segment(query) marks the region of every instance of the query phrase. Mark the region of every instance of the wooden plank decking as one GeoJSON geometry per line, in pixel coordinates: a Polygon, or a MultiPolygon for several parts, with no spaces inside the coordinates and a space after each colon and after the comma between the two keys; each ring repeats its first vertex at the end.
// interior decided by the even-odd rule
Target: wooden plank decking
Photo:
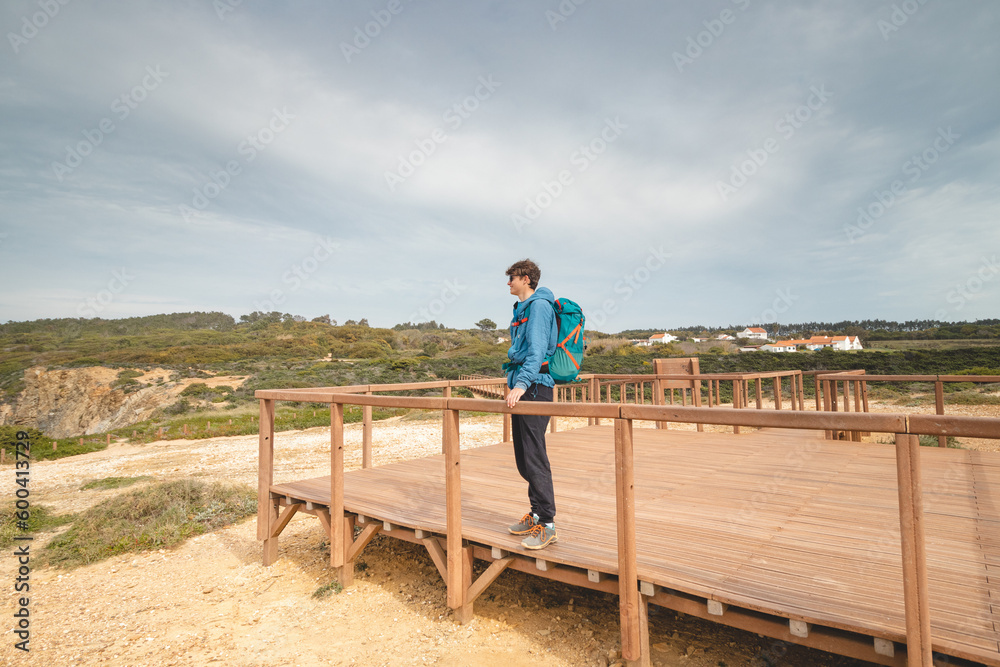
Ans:
{"type": "MultiPolygon", "coordinates": [[[[639,580],[698,598],[906,644],[894,447],[824,440],[821,432],[768,429],[744,435],[636,428],[634,434],[637,553],[639,580]]],[[[1000,454],[922,447],[924,496],[933,644],[934,651],[1000,666],[1000,454]]],[[[504,529],[526,511],[526,485],[516,473],[511,446],[501,444],[462,451],[462,537],[472,542],[591,571],[617,575],[614,445],[613,427],[601,425],[548,435],[556,495],[559,542],[541,552],[527,552],[504,529]]],[[[347,511],[412,528],[443,534],[446,528],[443,455],[345,473],[344,506],[347,511]]],[[[330,504],[329,476],[270,486],[272,493],[319,505],[330,504]]]]}

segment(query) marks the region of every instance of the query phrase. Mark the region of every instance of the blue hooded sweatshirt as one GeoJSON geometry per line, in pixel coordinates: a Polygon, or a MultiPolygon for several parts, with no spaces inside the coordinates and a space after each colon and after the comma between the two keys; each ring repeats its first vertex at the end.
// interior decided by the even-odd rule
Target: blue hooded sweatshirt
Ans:
{"type": "Polygon", "coordinates": [[[511,345],[508,351],[508,358],[515,366],[507,371],[507,383],[510,388],[520,387],[525,390],[534,383],[553,388],[555,383],[550,374],[540,372],[541,363],[555,352],[558,336],[558,331],[553,305],[555,300],[552,291],[540,286],[526,301],[514,303],[513,316],[510,328],[511,345]],[[525,311],[529,312],[525,322],[525,311]]]}

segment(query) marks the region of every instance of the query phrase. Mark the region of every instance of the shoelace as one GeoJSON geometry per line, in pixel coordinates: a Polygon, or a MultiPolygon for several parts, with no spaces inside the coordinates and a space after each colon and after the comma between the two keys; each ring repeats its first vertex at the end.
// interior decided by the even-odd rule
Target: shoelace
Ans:
{"type": "Polygon", "coordinates": [[[543,535],[545,527],[542,523],[533,525],[528,534],[528,537],[537,537],[541,539],[543,535]]]}

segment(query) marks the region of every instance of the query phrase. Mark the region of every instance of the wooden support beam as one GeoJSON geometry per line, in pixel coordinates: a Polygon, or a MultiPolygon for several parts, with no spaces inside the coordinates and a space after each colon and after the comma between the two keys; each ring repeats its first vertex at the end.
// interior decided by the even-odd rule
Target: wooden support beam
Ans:
{"type": "Polygon", "coordinates": [[[465,595],[469,587],[465,582],[465,563],[462,528],[460,448],[459,437],[459,412],[455,410],[443,410],[443,446],[445,453],[446,509],[447,543],[447,573],[448,607],[457,610],[465,606],[465,595]]]}
{"type": "Polygon", "coordinates": [[[932,659],[927,567],[926,560],[919,441],[918,436],[898,433],[896,437],[897,482],[898,486],[904,597],[907,643],[907,658],[909,667],[932,667],[932,659]]]}
{"type": "Polygon", "coordinates": [[[347,554],[347,559],[348,563],[352,563],[356,558],[383,527],[377,523],[369,523],[352,543],[347,554]]]}
{"type": "Polygon", "coordinates": [[[466,602],[471,605],[507,568],[514,559],[514,557],[507,557],[495,561],[488,567],[470,587],[466,595],[466,602]]]}
{"type": "Polygon", "coordinates": [[[343,463],[344,451],[344,409],[342,403],[332,403],[330,407],[331,425],[331,461],[330,494],[331,501],[329,506],[331,530],[330,539],[330,566],[336,568],[341,568],[345,565],[346,545],[342,528],[344,515],[344,487],[343,482],[344,468],[343,463]]]}
{"type": "Polygon", "coordinates": [[[615,450],[618,566],[622,656],[627,660],[638,660],[642,654],[640,619],[636,545],[633,442],[632,419],[615,419],[615,450]]]}
{"type": "Polygon", "coordinates": [[[472,583],[474,556],[474,546],[464,546],[461,550],[461,582],[462,588],[461,595],[463,602],[461,606],[455,609],[456,620],[463,625],[472,621],[474,615],[473,608],[473,601],[469,600],[467,596],[472,587],[472,583]]]}
{"type": "Polygon", "coordinates": [[[336,570],[337,581],[345,588],[352,586],[354,582],[354,564],[352,559],[349,555],[350,549],[354,541],[354,519],[353,515],[344,515],[341,522],[342,526],[343,544],[345,545],[344,564],[336,570]]]}
{"type": "Polygon", "coordinates": [[[439,539],[433,537],[420,540],[427,550],[431,558],[443,580],[447,583],[448,579],[447,572],[447,559],[445,551],[439,539]]]}
{"type": "Polygon", "coordinates": [[[260,400],[258,487],[258,511],[257,538],[263,541],[262,561],[266,567],[277,559],[277,538],[272,537],[272,527],[277,518],[275,506],[270,495],[270,487],[273,481],[274,400],[260,400]]]}
{"type": "Polygon", "coordinates": [[[287,506],[281,513],[276,520],[271,526],[270,538],[277,538],[286,526],[290,520],[302,506],[302,504],[296,503],[287,506]]]}
{"type": "Polygon", "coordinates": [[[638,608],[639,614],[639,637],[640,653],[638,657],[634,659],[626,659],[626,663],[627,667],[652,667],[649,637],[648,604],[649,604],[647,596],[640,595],[638,608]]]}
{"type": "Polygon", "coordinates": [[[315,514],[319,520],[328,540],[331,534],[330,516],[328,510],[323,507],[316,507],[315,514]]]}

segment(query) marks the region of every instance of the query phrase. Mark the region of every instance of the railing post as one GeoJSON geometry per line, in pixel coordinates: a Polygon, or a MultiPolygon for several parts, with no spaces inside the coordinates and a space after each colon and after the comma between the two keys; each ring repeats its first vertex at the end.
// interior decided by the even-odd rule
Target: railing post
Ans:
{"type": "Polygon", "coordinates": [[[337,570],[338,581],[343,585],[348,585],[353,578],[353,571],[350,575],[345,571],[349,567],[353,569],[353,565],[346,563],[346,554],[348,545],[345,532],[344,501],[344,404],[335,402],[330,405],[331,427],[330,431],[331,445],[330,505],[330,565],[337,570]]]}
{"type": "MultiPolygon", "coordinates": [[[[652,402],[654,406],[660,406],[664,404],[663,385],[662,381],[657,375],[653,381],[653,389],[652,402]]],[[[658,429],[664,429],[668,428],[667,422],[661,421],[657,421],[655,427],[658,429]]]]}
{"type": "MultiPolygon", "coordinates": [[[[362,461],[362,468],[370,468],[372,464],[372,406],[366,405],[362,407],[363,415],[363,438],[362,461]]],[[[366,391],[365,395],[372,396],[372,391],[366,391]]]]}
{"type": "Polygon", "coordinates": [[[925,530],[922,503],[922,493],[919,438],[915,435],[896,433],[896,453],[904,595],[908,667],[932,667],[932,651],[925,542],[925,530]]]}
{"type": "Polygon", "coordinates": [[[640,609],[640,594],[638,586],[636,543],[632,419],[615,419],[615,454],[618,564],[622,657],[627,660],[639,660],[641,655],[648,652],[648,647],[641,646],[640,609]]]}
{"type": "Polygon", "coordinates": [[[762,385],[762,380],[759,376],[754,379],[755,385],[755,391],[756,405],[757,409],[762,409],[763,398],[762,385]]]}
{"type": "MultiPolygon", "coordinates": [[[[733,408],[737,409],[742,407],[742,395],[743,393],[741,380],[734,378],[733,383],[732,392],[733,408]]],[[[741,429],[739,425],[733,425],[733,434],[741,434],[741,429]]]]}
{"type": "MultiPolygon", "coordinates": [[[[600,403],[600,380],[597,376],[591,378],[590,383],[590,401],[594,403],[600,403]]],[[[593,425],[600,426],[602,420],[598,417],[593,417],[593,425]]]]}
{"type": "Polygon", "coordinates": [[[781,385],[780,376],[774,376],[772,380],[775,408],[777,410],[781,410],[782,406],[781,385]]]}
{"type": "Polygon", "coordinates": [[[269,566],[277,559],[278,538],[271,536],[273,524],[277,521],[277,505],[270,497],[270,487],[273,482],[273,446],[275,401],[271,399],[261,399],[259,410],[259,455],[258,478],[258,513],[257,538],[263,541],[262,565],[269,566]]]}
{"type": "MultiPolygon", "coordinates": [[[[701,392],[701,381],[698,377],[699,373],[694,373],[691,385],[692,401],[692,405],[695,407],[702,407],[701,392]]],[[[696,423],[696,429],[699,433],[704,431],[704,425],[701,423],[696,423]]],[[[709,382],[709,392],[711,390],[710,381],[709,382]]],[[[682,388],[681,392],[683,398],[684,392],[682,388]]]]}
{"type": "MultiPolygon", "coordinates": [[[[939,380],[935,382],[935,406],[936,414],[941,415],[945,415],[943,389],[943,382],[939,380]]],[[[938,447],[947,447],[947,436],[939,435],[938,438],[938,447]]]]}
{"type": "Polygon", "coordinates": [[[797,371],[798,382],[799,402],[799,411],[805,411],[804,404],[805,399],[804,392],[804,377],[801,371],[797,371]]]}
{"type": "Polygon", "coordinates": [[[443,410],[443,446],[445,457],[447,556],[447,602],[449,607],[454,610],[458,621],[463,624],[472,619],[472,604],[467,602],[467,595],[471,577],[471,550],[464,547],[462,531],[461,483],[459,420],[459,412],[455,410],[443,410]]]}
{"type": "MultiPolygon", "coordinates": [[[[512,442],[511,429],[511,415],[508,413],[503,413],[503,442],[512,442]]],[[[505,401],[510,390],[506,383],[504,383],[502,392],[504,401],[505,401]]]]}

